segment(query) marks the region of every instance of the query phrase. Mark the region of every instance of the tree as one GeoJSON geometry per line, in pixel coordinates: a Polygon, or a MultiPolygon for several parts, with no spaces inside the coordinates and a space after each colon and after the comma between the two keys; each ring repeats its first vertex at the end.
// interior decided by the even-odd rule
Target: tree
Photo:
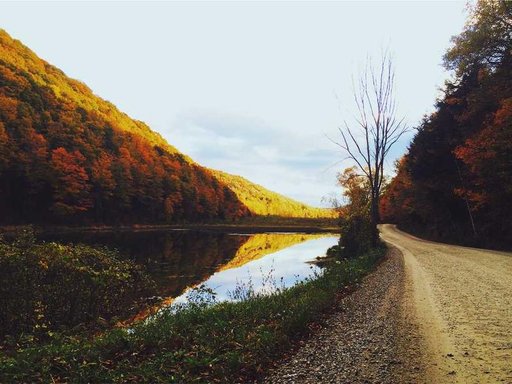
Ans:
{"type": "Polygon", "coordinates": [[[92,186],[92,193],[94,201],[94,206],[97,220],[105,220],[104,214],[106,209],[106,203],[112,199],[116,185],[112,171],[113,157],[106,152],[99,154],[99,157],[92,162],[90,170],[91,175],[90,179],[92,186]]]}
{"type": "Polygon", "coordinates": [[[342,215],[346,217],[355,216],[365,216],[369,214],[370,200],[370,190],[367,177],[358,173],[356,167],[345,168],[344,172],[337,175],[338,180],[338,184],[344,188],[343,196],[346,198],[346,204],[340,208],[342,215]]]}
{"type": "Polygon", "coordinates": [[[339,242],[339,255],[344,258],[356,257],[365,253],[373,246],[373,232],[369,218],[370,197],[370,189],[368,180],[366,176],[358,173],[356,167],[344,169],[343,173],[338,174],[338,184],[344,188],[344,196],[347,202],[339,209],[340,215],[340,222],[341,236],[339,242]]]}
{"type": "Polygon", "coordinates": [[[336,142],[367,178],[370,190],[370,218],[372,230],[372,245],[376,245],[378,241],[377,225],[380,221],[379,212],[379,200],[384,179],[384,162],[391,148],[407,130],[403,118],[397,118],[396,105],[393,91],[395,75],[392,60],[388,53],[384,53],[379,66],[375,68],[369,60],[353,92],[354,99],[359,115],[355,118],[355,122],[352,126],[345,120],[343,126],[339,128],[341,134],[342,142],[336,142]]]}
{"type": "Polygon", "coordinates": [[[0,122],[0,175],[1,175],[4,169],[7,168],[8,163],[9,159],[9,150],[8,146],[9,142],[9,137],[5,128],[4,123],[0,122]]]}
{"type": "Polygon", "coordinates": [[[453,45],[444,56],[444,64],[447,69],[455,70],[459,78],[477,68],[484,68],[491,71],[498,67],[505,62],[510,61],[512,52],[512,2],[503,0],[492,1],[480,0],[469,7],[470,15],[462,33],[452,38],[453,45]]]}
{"type": "Polygon", "coordinates": [[[69,152],[62,147],[53,150],[51,156],[51,162],[56,178],[54,188],[54,202],[52,209],[55,213],[61,217],[69,216],[81,212],[87,211],[92,205],[89,194],[90,187],[88,174],[83,166],[85,158],[79,151],[69,152]]]}
{"type": "Polygon", "coordinates": [[[509,224],[512,213],[512,97],[512,3],[503,1],[478,1],[471,8],[470,16],[462,33],[452,39],[453,44],[444,57],[446,68],[454,71],[454,78],[445,84],[443,97],[436,104],[436,110],[421,123],[407,153],[399,164],[396,175],[381,200],[381,213],[386,220],[395,222],[412,232],[432,239],[495,248],[499,247],[510,248],[512,244],[512,229],[509,224]]]}

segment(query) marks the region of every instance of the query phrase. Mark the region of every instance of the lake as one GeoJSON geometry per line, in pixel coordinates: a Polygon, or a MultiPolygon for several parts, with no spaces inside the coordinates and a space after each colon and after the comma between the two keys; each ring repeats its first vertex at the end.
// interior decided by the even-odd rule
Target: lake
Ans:
{"type": "Polygon", "coordinates": [[[217,300],[232,300],[237,287],[250,288],[256,292],[267,291],[276,286],[290,286],[319,272],[320,268],[308,262],[314,261],[318,256],[324,256],[327,249],[338,242],[338,235],[332,234],[281,233],[265,233],[249,234],[194,230],[160,230],[154,231],[82,232],[42,235],[41,240],[106,246],[118,249],[122,257],[143,265],[156,282],[159,296],[171,298],[176,302],[186,301],[190,289],[201,285],[215,292],[217,300]]]}

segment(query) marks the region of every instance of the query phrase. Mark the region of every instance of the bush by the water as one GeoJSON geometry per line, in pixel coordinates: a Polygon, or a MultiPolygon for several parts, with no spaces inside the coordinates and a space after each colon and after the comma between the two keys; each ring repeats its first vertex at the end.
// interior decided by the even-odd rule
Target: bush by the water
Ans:
{"type": "Polygon", "coordinates": [[[366,253],[372,249],[372,235],[373,231],[370,219],[367,215],[354,215],[348,218],[340,217],[340,228],[341,236],[338,244],[330,248],[327,252],[327,256],[337,257],[345,259],[355,258],[366,253]]]}
{"type": "Polygon", "coordinates": [[[103,248],[95,248],[83,245],[65,245],[54,243],[36,243],[32,230],[26,230],[10,243],[0,239],[0,339],[8,335],[15,337],[23,333],[41,337],[53,330],[71,327],[81,324],[93,322],[101,318],[108,320],[125,313],[135,300],[148,292],[153,285],[143,271],[132,262],[119,260],[117,252],[103,248]]]}

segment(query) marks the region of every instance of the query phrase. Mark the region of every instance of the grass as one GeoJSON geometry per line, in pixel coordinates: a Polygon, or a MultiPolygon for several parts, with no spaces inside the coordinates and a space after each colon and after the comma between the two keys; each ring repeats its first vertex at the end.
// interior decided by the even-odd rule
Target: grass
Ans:
{"type": "Polygon", "coordinates": [[[148,321],[137,324],[129,331],[122,329],[114,329],[92,339],[75,339],[57,337],[46,346],[21,348],[11,353],[0,354],[0,382],[114,382],[181,383],[243,382],[258,377],[268,365],[283,355],[297,338],[307,333],[309,325],[331,307],[340,291],[359,280],[372,269],[385,252],[382,247],[356,259],[334,262],[321,276],[289,288],[281,288],[269,296],[247,295],[246,300],[239,302],[224,302],[212,305],[200,300],[174,312],[167,311],[148,321]]]}

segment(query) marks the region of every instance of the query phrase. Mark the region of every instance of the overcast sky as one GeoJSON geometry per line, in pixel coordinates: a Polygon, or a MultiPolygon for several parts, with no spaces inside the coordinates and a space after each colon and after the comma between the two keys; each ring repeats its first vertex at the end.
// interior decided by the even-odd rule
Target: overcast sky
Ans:
{"type": "MultiPolygon", "coordinates": [[[[442,56],[450,44],[450,37],[461,32],[465,18],[465,2],[380,2],[300,2],[184,3],[144,2],[0,3],[0,27],[68,75],[84,82],[98,95],[112,102],[132,117],[144,121],[161,134],[173,145],[203,165],[243,176],[268,188],[312,205],[322,206],[322,198],[338,191],[335,174],[350,164],[340,150],[328,138],[339,139],[338,127],[344,119],[350,120],[354,110],[352,99],[352,79],[363,67],[368,56],[378,59],[384,47],[392,52],[396,69],[396,95],[400,114],[405,115],[410,126],[416,126],[424,114],[431,112],[440,88],[449,75],[441,66],[442,56]]],[[[387,172],[392,173],[394,159],[404,154],[412,133],[397,144],[388,162],[387,172]]]]}

